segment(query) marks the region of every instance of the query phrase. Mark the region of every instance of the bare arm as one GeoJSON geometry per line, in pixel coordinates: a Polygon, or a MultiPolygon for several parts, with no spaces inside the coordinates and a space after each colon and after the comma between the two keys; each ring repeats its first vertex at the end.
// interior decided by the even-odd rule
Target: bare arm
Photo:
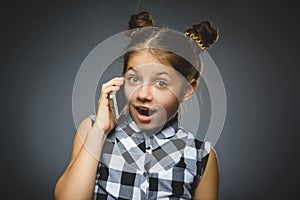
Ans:
{"type": "Polygon", "coordinates": [[[63,174],[58,181],[55,188],[55,199],[59,200],[60,199],[66,200],[71,199],[80,199],[80,200],[92,198],[95,181],[96,174],[98,163],[98,159],[96,159],[96,154],[100,156],[103,143],[105,139],[104,134],[101,135],[101,132],[97,131],[97,127],[91,128],[91,120],[87,118],[82,121],[75,136],[71,161],[63,174]],[[99,148],[93,152],[84,146],[84,142],[89,142],[89,144],[94,146],[99,148]],[[92,141],[91,138],[99,138],[92,141]],[[91,141],[95,143],[91,144],[91,141]]]}
{"type": "Polygon", "coordinates": [[[100,97],[98,103],[98,108],[95,122],[92,127],[91,118],[87,118],[82,121],[79,126],[74,139],[72,156],[68,166],[56,184],[54,194],[56,200],[79,200],[92,199],[98,164],[102,150],[103,145],[106,138],[106,134],[114,127],[115,123],[109,108],[108,93],[119,90],[120,85],[122,85],[124,80],[123,78],[116,78],[104,84],[103,84],[100,97]]]}
{"type": "Polygon", "coordinates": [[[216,200],[218,199],[219,181],[219,172],[217,156],[215,150],[212,148],[210,152],[206,167],[203,175],[195,191],[194,199],[197,200],[216,200]]]}

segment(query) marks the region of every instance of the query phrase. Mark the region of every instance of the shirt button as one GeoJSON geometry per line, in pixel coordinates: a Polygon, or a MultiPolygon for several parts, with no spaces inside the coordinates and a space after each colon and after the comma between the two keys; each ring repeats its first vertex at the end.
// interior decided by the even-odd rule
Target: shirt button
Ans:
{"type": "Polygon", "coordinates": [[[147,171],[146,173],[145,171],[143,174],[144,177],[147,177],[148,175],[147,171]]]}
{"type": "Polygon", "coordinates": [[[146,150],[150,150],[151,148],[152,147],[147,147],[146,150]]]}

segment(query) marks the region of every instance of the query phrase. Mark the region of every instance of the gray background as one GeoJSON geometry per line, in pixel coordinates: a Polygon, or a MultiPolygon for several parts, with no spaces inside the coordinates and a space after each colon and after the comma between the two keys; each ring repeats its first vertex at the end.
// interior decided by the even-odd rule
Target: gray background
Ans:
{"type": "MultiPolygon", "coordinates": [[[[288,0],[279,2],[241,1],[168,1],[146,0],[141,2],[140,10],[148,9],[152,12],[157,23],[183,32],[192,24],[205,19],[211,20],[220,29],[220,40],[209,52],[219,68],[226,88],[228,104],[227,116],[222,134],[216,146],[220,164],[220,200],[249,199],[299,199],[298,151],[299,115],[299,60],[295,58],[299,52],[299,16],[295,2],[288,0]]],[[[85,57],[94,47],[107,38],[126,29],[129,16],[136,11],[137,1],[58,1],[50,3],[46,1],[14,1],[0,4],[1,22],[1,62],[0,66],[1,90],[1,194],[9,199],[53,199],[53,191],[56,181],[67,165],[71,154],[73,138],[76,130],[72,115],[72,91],[76,73],[85,57]]]]}

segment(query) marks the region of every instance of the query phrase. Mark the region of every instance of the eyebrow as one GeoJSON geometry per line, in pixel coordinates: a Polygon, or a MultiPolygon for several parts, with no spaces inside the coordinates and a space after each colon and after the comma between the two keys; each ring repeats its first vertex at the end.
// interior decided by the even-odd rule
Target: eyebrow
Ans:
{"type": "MultiPolygon", "coordinates": [[[[166,75],[171,76],[166,72],[164,71],[160,71],[153,74],[158,75],[166,75]]],[[[130,71],[131,70],[135,72],[136,73],[139,71],[133,68],[135,67],[129,67],[127,71],[130,71]]]]}
{"type": "Polygon", "coordinates": [[[157,72],[153,74],[160,75],[165,75],[170,76],[167,72],[161,71],[162,72],[157,72]]]}
{"type": "Polygon", "coordinates": [[[137,69],[136,71],[133,67],[129,67],[127,71],[127,72],[131,70],[135,72],[136,73],[137,73],[137,69]]]}

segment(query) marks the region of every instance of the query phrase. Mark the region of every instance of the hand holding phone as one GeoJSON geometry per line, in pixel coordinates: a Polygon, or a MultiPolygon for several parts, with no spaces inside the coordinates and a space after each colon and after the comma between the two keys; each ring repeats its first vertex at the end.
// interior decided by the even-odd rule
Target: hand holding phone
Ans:
{"type": "MultiPolygon", "coordinates": [[[[113,103],[114,96],[113,93],[120,90],[121,87],[124,83],[124,77],[115,77],[102,85],[100,95],[98,102],[98,106],[96,114],[96,119],[97,123],[95,123],[99,129],[103,131],[105,133],[107,133],[115,127],[116,123],[116,119],[118,116],[118,107],[117,103],[113,103]],[[111,110],[112,106],[114,110],[112,115],[111,110]],[[114,116],[115,114],[116,112],[116,116],[114,116]],[[115,119],[112,118],[115,117],[115,119]]],[[[118,99],[118,95],[116,95],[117,100],[118,99]]]]}

